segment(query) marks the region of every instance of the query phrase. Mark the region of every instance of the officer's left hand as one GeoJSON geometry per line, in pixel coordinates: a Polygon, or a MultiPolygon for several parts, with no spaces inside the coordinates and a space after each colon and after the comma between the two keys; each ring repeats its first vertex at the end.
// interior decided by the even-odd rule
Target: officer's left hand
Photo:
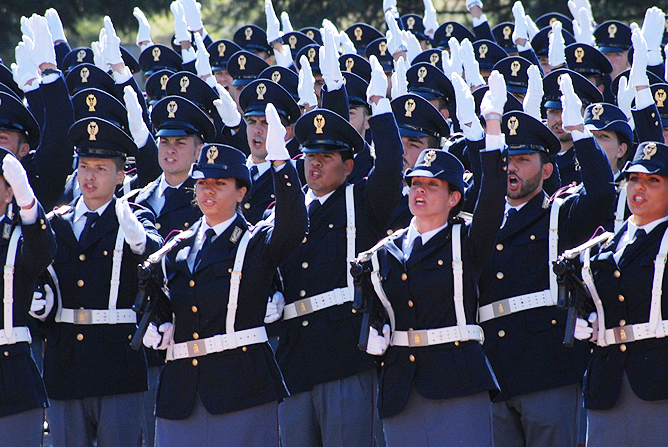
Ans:
{"type": "Polygon", "coordinates": [[[281,20],[282,28],[283,33],[286,33],[293,32],[293,27],[290,20],[288,13],[285,11],[283,11],[280,16],[281,20]]]}
{"type": "Polygon", "coordinates": [[[465,74],[466,80],[471,88],[485,85],[485,82],[480,73],[479,64],[475,57],[472,45],[469,39],[465,38],[461,43],[460,48],[460,54],[465,74]]]}
{"type": "Polygon", "coordinates": [[[44,291],[34,291],[29,313],[32,317],[42,321],[46,320],[46,319],[53,308],[55,300],[53,291],[49,284],[43,284],[44,291]]]}
{"type": "Polygon", "coordinates": [[[317,99],[314,88],[315,80],[310,65],[306,56],[302,55],[300,58],[300,67],[298,79],[298,87],[299,105],[313,108],[317,106],[317,99]]]}
{"type": "Polygon", "coordinates": [[[348,35],[343,31],[339,32],[339,36],[343,52],[343,54],[356,54],[356,49],[353,43],[348,35]]]}
{"type": "Polygon", "coordinates": [[[52,36],[53,44],[60,41],[67,42],[64,32],[63,26],[57,10],[53,8],[50,8],[45,11],[45,16],[49,30],[52,36]]]}
{"type": "Polygon", "coordinates": [[[15,49],[16,70],[13,70],[13,79],[22,90],[27,91],[33,90],[39,87],[38,83],[42,80],[37,69],[30,58],[24,42],[19,42],[15,49]]]}
{"type": "Polygon", "coordinates": [[[408,64],[402,56],[395,63],[395,70],[391,77],[391,94],[392,100],[400,96],[408,93],[408,83],[406,77],[407,68],[406,68],[408,64]]]}
{"type": "Polygon", "coordinates": [[[125,237],[125,241],[128,243],[135,253],[143,252],[143,248],[145,248],[147,238],[146,231],[135,215],[132,211],[127,201],[123,199],[116,200],[115,209],[119,224],[123,230],[125,237]]]}
{"type": "Polygon", "coordinates": [[[130,132],[133,139],[138,148],[142,148],[145,146],[149,136],[149,132],[142,115],[143,111],[139,103],[137,95],[134,89],[130,86],[125,86],[123,99],[126,107],[130,132]]]}
{"type": "Polygon", "coordinates": [[[281,37],[280,27],[280,23],[277,17],[271,0],[265,0],[264,4],[265,8],[265,13],[267,25],[266,31],[267,37],[267,41],[270,45],[281,37]]]}
{"type": "MultiPolygon", "coordinates": [[[[664,13],[660,8],[653,6],[646,11],[642,27],[642,32],[643,36],[646,41],[650,65],[657,65],[662,62],[661,53],[661,46],[664,30],[666,18],[664,13]]],[[[634,44],[634,52],[636,51],[634,44]]]]}
{"type": "Polygon", "coordinates": [[[327,27],[324,30],[324,45],[320,47],[319,52],[321,73],[324,81],[327,87],[328,91],[333,91],[339,89],[343,84],[343,79],[338,60],[338,48],[335,43],[334,32],[331,28],[327,27]]]}
{"type": "Polygon", "coordinates": [[[549,35],[548,54],[548,59],[550,67],[560,67],[566,63],[565,54],[565,41],[563,37],[561,22],[555,21],[551,26],[552,33],[549,35]]]}
{"type": "Polygon", "coordinates": [[[204,27],[201,16],[201,4],[193,0],[178,0],[182,5],[186,21],[190,31],[196,31],[203,30],[204,27]]]}
{"type": "Polygon", "coordinates": [[[34,14],[29,18],[29,24],[33,34],[32,40],[29,36],[24,35],[23,39],[26,45],[29,55],[35,66],[39,67],[43,64],[51,64],[56,65],[55,51],[53,43],[53,39],[48,27],[48,23],[45,17],[34,14]]]}
{"type": "Polygon", "coordinates": [[[407,30],[402,30],[403,40],[406,45],[407,64],[410,66],[410,64],[422,51],[420,43],[417,37],[412,32],[407,30]]]}
{"type": "Polygon", "coordinates": [[[120,51],[120,39],[116,33],[112,22],[109,16],[105,16],[104,18],[105,38],[103,43],[103,54],[106,62],[111,65],[120,64],[124,62],[120,51]]]}
{"type": "Polygon", "coordinates": [[[528,69],[528,89],[523,101],[523,111],[540,121],[541,119],[541,106],[543,95],[543,83],[539,68],[535,65],[532,64],[528,69]]]}
{"type": "Polygon", "coordinates": [[[452,73],[456,73],[462,76],[462,64],[460,54],[460,45],[455,37],[451,37],[448,43],[450,51],[449,53],[444,50],[441,53],[443,70],[446,76],[450,81],[452,77],[452,73]]]}
{"type": "Polygon", "coordinates": [[[595,41],[592,26],[586,9],[581,7],[576,15],[574,15],[573,26],[574,36],[577,43],[586,44],[586,45],[595,46],[595,41]]]}
{"type": "Polygon", "coordinates": [[[5,179],[12,188],[13,193],[19,207],[26,208],[30,207],[35,201],[35,196],[28,180],[27,174],[20,161],[12,155],[6,155],[3,160],[2,167],[2,172],[5,179]]]}
{"type": "Polygon", "coordinates": [[[195,32],[196,55],[196,59],[195,64],[197,75],[209,83],[211,78],[213,81],[215,87],[215,78],[212,77],[212,71],[209,58],[209,54],[203,41],[201,34],[195,32]]]}
{"type": "Polygon", "coordinates": [[[147,46],[152,44],[151,35],[151,28],[150,24],[143,11],[138,7],[134,7],[133,12],[133,16],[137,19],[138,23],[138,29],[136,41],[138,46],[147,46]]]}
{"type": "Polygon", "coordinates": [[[629,81],[634,87],[645,86],[649,86],[649,80],[646,72],[648,61],[647,44],[642,33],[638,28],[632,32],[632,42],[634,50],[632,66],[629,75],[629,81]]]}
{"type": "Polygon", "coordinates": [[[269,161],[284,161],[290,159],[290,155],[286,148],[286,144],[285,140],[286,130],[282,123],[273,103],[268,103],[265,110],[266,120],[268,124],[266,142],[267,155],[266,160],[269,161]]]}
{"type": "Polygon", "coordinates": [[[405,52],[407,48],[402,39],[402,35],[401,31],[398,26],[397,22],[392,12],[388,11],[385,14],[385,18],[388,29],[387,36],[387,49],[392,56],[400,52],[405,52]]]}
{"type": "Polygon", "coordinates": [[[525,45],[528,38],[528,33],[526,24],[525,11],[523,5],[521,1],[517,1],[513,4],[512,11],[514,18],[514,29],[512,35],[512,39],[515,44],[525,45]]]}
{"type": "Polygon", "coordinates": [[[574,330],[574,337],[579,340],[589,340],[593,342],[597,342],[597,331],[591,326],[596,322],[597,318],[597,314],[593,312],[589,315],[587,321],[581,318],[577,318],[574,330]]]}
{"type": "Polygon", "coordinates": [[[470,89],[462,77],[455,73],[452,80],[453,88],[457,105],[456,110],[456,115],[461,126],[462,132],[469,141],[478,141],[484,136],[484,131],[475,112],[475,101],[470,89]]]}
{"type": "Polygon", "coordinates": [[[390,343],[390,328],[388,324],[385,324],[382,329],[382,335],[379,334],[376,328],[372,327],[369,328],[369,334],[366,351],[368,354],[373,355],[379,356],[384,355],[390,343]]]}
{"type": "Polygon", "coordinates": [[[583,131],[584,126],[584,122],[581,111],[582,105],[581,101],[575,93],[570,75],[566,74],[562,76],[561,75],[559,84],[562,94],[561,99],[563,111],[562,114],[562,127],[567,133],[576,130],[583,131]]]}
{"type": "Polygon", "coordinates": [[[283,310],[285,305],[285,299],[283,295],[280,291],[276,291],[273,295],[268,301],[264,322],[266,324],[272,323],[278,320],[282,317],[283,310]]]}
{"type": "Polygon", "coordinates": [[[376,115],[374,106],[381,102],[382,99],[386,99],[388,85],[388,81],[383,69],[375,55],[371,55],[369,60],[371,65],[371,80],[366,92],[367,98],[367,103],[371,104],[372,108],[372,114],[376,115]]]}
{"type": "Polygon", "coordinates": [[[439,27],[436,16],[436,11],[434,6],[432,0],[423,0],[424,8],[424,14],[423,23],[425,31],[425,34],[431,38],[433,38],[436,30],[439,27]]]}
{"type": "Polygon", "coordinates": [[[101,42],[106,34],[103,27],[100,34],[100,40],[91,42],[91,48],[93,55],[94,65],[106,73],[108,71],[109,67],[104,57],[103,52],[103,46],[101,42]]]}
{"type": "Polygon", "coordinates": [[[216,89],[220,99],[213,100],[213,104],[226,127],[235,128],[240,125],[242,117],[238,110],[237,106],[230,94],[222,85],[216,83],[216,89]]]}

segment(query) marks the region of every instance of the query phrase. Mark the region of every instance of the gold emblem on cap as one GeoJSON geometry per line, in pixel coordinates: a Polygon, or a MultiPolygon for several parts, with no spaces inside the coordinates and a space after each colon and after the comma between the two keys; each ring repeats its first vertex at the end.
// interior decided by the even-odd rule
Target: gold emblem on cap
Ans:
{"type": "Polygon", "coordinates": [[[425,155],[422,165],[425,167],[430,167],[432,163],[436,160],[437,156],[435,150],[429,150],[425,155]]]}
{"type": "Polygon", "coordinates": [[[323,133],[322,129],[324,128],[326,122],[324,116],[320,114],[316,115],[313,122],[316,129],[316,134],[323,134],[323,133]]]}
{"type": "Polygon", "coordinates": [[[161,49],[158,47],[154,47],[152,50],[153,61],[157,63],[160,59],[161,53],[161,49]]]}
{"type": "Polygon", "coordinates": [[[609,39],[614,39],[617,31],[618,31],[617,25],[613,23],[609,25],[607,31],[608,31],[609,39]]]}
{"type": "Polygon", "coordinates": [[[181,89],[179,90],[183,93],[186,93],[190,82],[188,77],[184,75],[180,80],[179,84],[180,84],[181,89]]]}
{"type": "Polygon", "coordinates": [[[428,73],[426,68],[424,67],[420,67],[417,73],[418,77],[418,81],[419,83],[423,83],[428,73]]]}
{"type": "Polygon", "coordinates": [[[309,48],[307,54],[309,62],[310,63],[315,63],[316,53],[316,52],[315,48],[309,48]]]}
{"type": "Polygon", "coordinates": [[[314,32],[312,30],[308,30],[306,33],[307,37],[311,38],[312,40],[314,37],[314,32]]]}
{"type": "Polygon", "coordinates": [[[414,28],[415,22],[416,22],[415,18],[411,16],[407,18],[407,26],[409,30],[413,30],[414,28]]]}
{"type": "Polygon", "coordinates": [[[175,114],[178,109],[178,105],[177,105],[176,101],[172,100],[167,104],[168,118],[176,118],[175,114]]]}
{"type": "Polygon", "coordinates": [[[289,38],[288,40],[289,42],[290,48],[294,50],[296,47],[297,42],[297,38],[296,35],[292,34],[289,38]]]}
{"type": "Polygon", "coordinates": [[[574,55],[576,59],[576,63],[582,63],[583,59],[584,55],[585,57],[585,52],[583,48],[581,47],[577,47],[574,51],[574,55]]]}
{"type": "Polygon", "coordinates": [[[510,67],[511,69],[511,76],[513,77],[517,77],[519,72],[521,68],[521,65],[519,61],[516,60],[512,62],[510,67]]]}
{"type": "Polygon", "coordinates": [[[452,24],[448,24],[445,29],[446,33],[446,37],[451,37],[454,30],[454,26],[452,24]]]}
{"type": "Polygon", "coordinates": [[[259,83],[256,88],[257,98],[259,100],[264,100],[264,94],[266,93],[267,89],[265,84],[263,83],[259,83]]]}
{"type": "Polygon", "coordinates": [[[410,98],[408,99],[407,99],[404,106],[406,113],[405,112],[405,117],[412,117],[412,112],[415,111],[416,107],[416,103],[415,103],[414,99],[410,98]]]}
{"type": "Polygon", "coordinates": [[[85,67],[81,69],[80,74],[81,82],[83,83],[87,83],[88,81],[88,77],[90,76],[90,72],[88,68],[89,67],[85,67]]]}
{"type": "Polygon", "coordinates": [[[240,55],[238,58],[239,69],[240,71],[244,71],[245,70],[245,66],[247,61],[245,55],[240,55]]]}
{"type": "Polygon", "coordinates": [[[271,78],[273,82],[279,83],[279,82],[281,79],[281,73],[277,70],[272,73],[271,78]]]}
{"type": "Polygon", "coordinates": [[[92,94],[87,95],[86,99],[86,103],[88,106],[88,111],[91,112],[95,112],[96,110],[95,108],[97,103],[97,99],[95,95],[91,93],[92,94]]]}
{"type": "Polygon", "coordinates": [[[552,24],[558,20],[556,17],[552,17],[549,21],[549,22],[550,27],[552,24]]]}
{"type": "Polygon", "coordinates": [[[666,99],[667,95],[665,90],[663,89],[659,89],[655,92],[654,99],[655,97],[657,107],[664,107],[664,102],[666,99]]]}
{"type": "Polygon", "coordinates": [[[219,56],[220,57],[224,57],[226,50],[226,45],[224,42],[220,42],[222,43],[219,43],[217,48],[219,56]]]}
{"type": "Polygon", "coordinates": [[[478,50],[479,58],[481,59],[485,59],[488,51],[488,47],[487,44],[481,44],[478,50]]]}
{"type": "Polygon", "coordinates": [[[512,34],[512,30],[510,26],[508,25],[506,25],[502,30],[502,35],[503,33],[504,40],[510,40],[511,34],[512,34]]]}
{"type": "Polygon", "coordinates": [[[511,116],[508,121],[507,125],[509,130],[509,135],[517,135],[517,130],[519,127],[519,121],[515,116],[511,116]]]}
{"type": "Polygon", "coordinates": [[[383,42],[380,42],[379,47],[380,56],[386,56],[387,52],[387,44],[385,41],[381,41],[383,42]]]}
{"type": "Polygon", "coordinates": [[[601,104],[596,104],[592,107],[592,111],[593,119],[595,120],[599,120],[604,111],[604,106],[601,104]]]}
{"type": "Polygon", "coordinates": [[[652,156],[654,156],[657,152],[657,148],[656,143],[652,142],[646,145],[643,149],[643,155],[642,160],[650,160],[652,156]]]}
{"type": "Polygon", "coordinates": [[[363,31],[361,27],[356,27],[354,30],[354,36],[355,34],[356,41],[361,41],[362,35],[363,35],[363,31]]]}
{"type": "Polygon", "coordinates": [[[351,72],[353,67],[354,67],[355,63],[354,59],[351,57],[350,57],[346,59],[345,64],[346,70],[349,72],[351,72]]]}
{"type": "Polygon", "coordinates": [[[89,141],[96,141],[96,135],[98,134],[99,130],[98,124],[94,121],[91,121],[87,126],[87,131],[89,135],[89,141]]]}
{"type": "Polygon", "coordinates": [[[166,90],[166,86],[168,82],[169,78],[169,75],[165,74],[163,74],[160,79],[161,89],[161,90],[165,91],[166,90]]]}
{"type": "Polygon", "coordinates": [[[440,56],[438,52],[434,52],[430,57],[430,63],[435,66],[440,60],[440,56]]]}
{"type": "Polygon", "coordinates": [[[82,49],[77,52],[77,62],[80,63],[84,62],[84,60],[86,56],[86,51],[82,49]]]}
{"type": "Polygon", "coordinates": [[[248,41],[250,41],[253,34],[253,30],[251,27],[247,27],[244,32],[245,36],[245,39],[248,41]]]}
{"type": "Polygon", "coordinates": [[[218,147],[212,146],[207,151],[207,155],[206,153],[207,159],[207,163],[210,164],[214,164],[215,161],[218,156],[219,152],[217,148],[218,147]]]}

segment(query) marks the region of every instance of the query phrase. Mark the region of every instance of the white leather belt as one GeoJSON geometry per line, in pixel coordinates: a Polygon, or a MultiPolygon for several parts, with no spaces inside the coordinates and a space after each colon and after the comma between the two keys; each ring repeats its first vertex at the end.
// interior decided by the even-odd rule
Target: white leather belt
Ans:
{"type": "MultiPolygon", "coordinates": [[[[653,338],[658,338],[656,334],[649,329],[650,325],[649,323],[642,323],[617,327],[610,329],[606,329],[605,334],[605,339],[608,344],[619,344],[653,338]]],[[[668,333],[668,320],[664,320],[660,323],[662,324],[664,333],[668,333]]]]}
{"type": "Polygon", "coordinates": [[[31,343],[32,340],[29,329],[26,327],[13,327],[13,336],[11,341],[6,335],[4,331],[0,331],[0,346],[12,344],[20,342],[26,342],[31,343]]]}
{"type": "Polygon", "coordinates": [[[115,310],[103,309],[72,309],[62,308],[60,316],[60,322],[81,325],[108,324],[112,324],[112,312],[115,312],[115,323],[137,323],[136,313],[131,309],[119,309],[115,310]]]}
{"type": "Polygon", "coordinates": [[[551,296],[550,289],[522,295],[497,301],[479,308],[479,322],[484,322],[496,318],[522,311],[540,307],[545,307],[555,305],[551,296]]]}
{"type": "MultiPolygon", "coordinates": [[[[454,342],[463,340],[459,326],[451,326],[443,328],[422,330],[394,331],[392,334],[391,345],[395,346],[416,347],[423,347],[454,342]]],[[[468,340],[474,340],[483,343],[484,339],[484,334],[482,328],[476,325],[466,325],[465,328],[468,334],[468,340]]]]}
{"type": "Polygon", "coordinates": [[[268,339],[265,327],[257,327],[251,329],[236,331],[232,334],[220,334],[203,339],[174,344],[168,347],[166,357],[168,361],[185,358],[196,357],[229,350],[235,349],[240,346],[244,346],[266,342],[268,339]]]}
{"type": "Polygon", "coordinates": [[[284,307],[283,314],[283,319],[287,320],[295,318],[299,316],[305,315],[330,307],[353,301],[354,297],[349,288],[338,288],[327,292],[299,300],[284,307]]]}

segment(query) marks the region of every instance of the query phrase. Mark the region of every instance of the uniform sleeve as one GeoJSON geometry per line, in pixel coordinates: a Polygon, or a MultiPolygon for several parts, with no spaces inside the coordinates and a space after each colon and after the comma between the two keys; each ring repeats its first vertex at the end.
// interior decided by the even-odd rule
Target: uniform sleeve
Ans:
{"type": "MultiPolygon", "coordinates": [[[[656,104],[653,101],[652,104],[640,110],[632,109],[632,114],[638,141],[639,144],[648,141],[652,141],[663,142],[663,136],[661,120],[656,104]]],[[[626,150],[631,151],[632,147],[626,150]]]]}
{"type": "Polygon", "coordinates": [[[158,150],[155,139],[149,134],[146,144],[141,148],[139,150],[135,157],[136,163],[137,181],[135,187],[138,188],[142,188],[162,174],[162,171],[159,164],[158,157],[158,150]]]}
{"type": "Polygon", "coordinates": [[[37,219],[33,224],[27,225],[22,225],[21,265],[20,268],[27,272],[31,278],[35,279],[47,268],[54,258],[56,250],[56,245],[54,233],[41,205],[37,201],[38,211],[38,215],[37,219]]]}
{"type": "Polygon", "coordinates": [[[338,114],[347,121],[349,121],[349,101],[347,91],[345,85],[343,85],[339,88],[333,91],[328,91],[327,86],[323,84],[322,91],[322,107],[338,114]]]}
{"type": "Polygon", "coordinates": [[[163,240],[155,226],[155,217],[151,211],[142,207],[135,207],[133,212],[143,226],[146,232],[146,246],[142,255],[134,255],[142,260],[146,259],[151,254],[161,248],[163,240]]]}
{"type": "Polygon", "coordinates": [[[128,80],[124,82],[119,84],[115,84],[114,90],[115,88],[114,96],[124,105],[124,90],[125,86],[130,86],[136,92],[139,103],[142,109],[142,116],[145,123],[148,129],[152,129],[152,126],[148,112],[148,109],[145,98],[142,91],[134,77],[130,76],[128,80]]]}

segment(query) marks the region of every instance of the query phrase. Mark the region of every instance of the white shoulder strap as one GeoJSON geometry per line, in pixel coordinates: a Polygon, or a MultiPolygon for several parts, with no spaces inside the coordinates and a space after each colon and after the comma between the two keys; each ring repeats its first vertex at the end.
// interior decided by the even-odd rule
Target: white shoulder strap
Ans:
{"type": "Polygon", "coordinates": [[[555,198],[551,206],[549,221],[548,248],[548,262],[550,299],[553,306],[557,303],[558,290],[557,277],[552,268],[552,262],[556,260],[559,254],[558,250],[559,234],[558,223],[559,225],[559,209],[563,203],[563,199],[555,198]]]}
{"type": "Polygon", "coordinates": [[[581,269],[583,280],[592,297],[597,312],[598,338],[598,345],[605,348],[608,344],[605,338],[606,329],[605,324],[605,317],[604,308],[596,287],[591,269],[591,246],[585,250],[582,271],[581,269]]]}
{"type": "Polygon", "coordinates": [[[649,331],[655,333],[656,338],[662,338],[666,335],[664,329],[662,322],[661,300],[662,298],[662,286],[668,251],[668,228],[663,235],[654,265],[654,273],[652,290],[652,294],[649,323],[649,331]]]}
{"type": "MultiPolygon", "coordinates": [[[[236,317],[236,313],[238,305],[238,299],[244,259],[251,236],[250,231],[246,231],[240,241],[237,250],[231,275],[229,295],[226,320],[226,334],[233,334],[235,331],[234,326],[236,317]]],[[[230,341],[234,343],[236,339],[233,337],[229,337],[230,341]]]]}
{"type": "MultiPolygon", "coordinates": [[[[351,261],[355,260],[355,241],[356,237],[355,216],[354,191],[354,185],[351,184],[346,186],[345,192],[346,204],[346,228],[347,254],[346,265],[349,266],[351,261]]],[[[354,281],[349,267],[347,270],[347,287],[349,292],[349,296],[354,296],[354,281]]]]}
{"type": "Polygon", "coordinates": [[[13,285],[16,255],[19,241],[22,231],[20,226],[16,226],[13,231],[9,243],[3,277],[4,281],[4,291],[3,302],[4,330],[5,334],[10,344],[13,344],[14,335],[13,326],[13,285]]]}
{"type": "Polygon", "coordinates": [[[113,312],[109,312],[109,324],[116,324],[117,315],[116,314],[117,304],[120,282],[121,267],[124,244],[124,233],[121,226],[119,224],[113,255],[109,297],[108,304],[108,309],[113,312]]]}
{"type": "Polygon", "coordinates": [[[57,308],[55,318],[56,323],[63,321],[61,320],[62,308],[63,308],[62,303],[61,291],[59,285],[59,280],[57,276],[56,272],[52,264],[50,264],[47,269],[47,273],[51,276],[55,288],[54,293],[56,294],[57,302],[57,308]]]}
{"type": "Polygon", "coordinates": [[[461,224],[454,224],[452,230],[452,252],[453,260],[452,264],[453,276],[454,293],[453,297],[457,323],[460,333],[461,341],[469,341],[469,334],[466,328],[466,319],[463,301],[464,300],[463,281],[463,265],[461,247],[461,224]]]}
{"type": "Polygon", "coordinates": [[[378,252],[377,250],[373,252],[371,260],[373,270],[371,273],[371,280],[375,291],[379,299],[387,312],[390,324],[390,328],[391,332],[394,332],[396,324],[395,314],[391,304],[383,288],[381,279],[378,252]]]}
{"type": "Polygon", "coordinates": [[[627,200],[627,185],[628,184],[624,183],[619,190],[619,194],[615,213],[614,228],[615,235],[622,227],[625,221],[624,217],[626,204],[627,200]]]}
{"type": "Polygon", "coordinates": [[[128,194],[132,190],[131,185],[132,177],[128,175],[125,175],[123,179],[123,188],[122,186],[124,196],[128,194]]]}

